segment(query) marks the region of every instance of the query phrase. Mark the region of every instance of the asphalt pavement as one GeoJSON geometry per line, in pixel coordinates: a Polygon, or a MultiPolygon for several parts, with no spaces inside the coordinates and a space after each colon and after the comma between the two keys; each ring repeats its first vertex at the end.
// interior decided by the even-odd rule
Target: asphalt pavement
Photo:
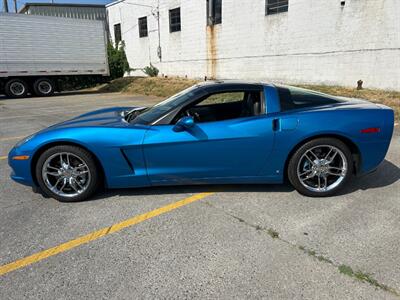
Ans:
{"type": "Polygon", "coordinates": [[[350,185],[338,196],[329,198],[309,198],[301,196],[288,185],[189,186],[118,190],[110,190],[96,196],[93,200],[77,203],[60,203],[33,193],[29,188],[15,183],[8,178],[10,170],[4,157],[19,139],[45,127],[83,113],[102,107],[149,105],[159,102],[158,98],[120,94],[68,93],[49,98],[30,98],[13,100],[0,97],[0,274],[6,265],[13,264],[19,267],[0,275],[0,299],[137,299],[194,298],[339,299],[398,299],[400,294],[400,135],[397,127],[386,159],[375,173],[353,179],[350,185]],[[25,258],[37,254],[30,264],[22,264],[25,258]],[[103,235],[92,234],[106,228],[103,235]]]}

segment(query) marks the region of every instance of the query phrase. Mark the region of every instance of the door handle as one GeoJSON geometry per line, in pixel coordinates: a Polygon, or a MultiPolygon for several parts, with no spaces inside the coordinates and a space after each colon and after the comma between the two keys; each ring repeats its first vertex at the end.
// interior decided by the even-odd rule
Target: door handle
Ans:
{"type": "Polygon", "coordinates": [[[273,119],[272,122],[272,130],[275,131],[279,131],[280,129],[280,119],[273,119]]]}

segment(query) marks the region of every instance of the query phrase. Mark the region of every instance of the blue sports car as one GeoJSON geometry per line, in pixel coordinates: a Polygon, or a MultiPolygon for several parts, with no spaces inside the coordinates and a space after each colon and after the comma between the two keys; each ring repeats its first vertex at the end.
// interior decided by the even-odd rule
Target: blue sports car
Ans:
{"type": "Polygon", "coordinates": [[[10,151],[8,159],[12,170],[11,178],[20,183],[31,186],[60,201],[81,201],[93,195],[100,187],[113,188],[128,188],[167,185],[198,184],[223,184],[282,183],[286,178],[302,194],[309,196],[331,196],[348,183],[353,175],[371,172],[383,161],[388,149],[394,128],[394,111],[388,107],[360,100],[341,98],[294,87],[260,83],[232,82],[206,82],[187,89],[152,107],[116,107],[94,111],[50,127],[22,140],[10,151]]]}

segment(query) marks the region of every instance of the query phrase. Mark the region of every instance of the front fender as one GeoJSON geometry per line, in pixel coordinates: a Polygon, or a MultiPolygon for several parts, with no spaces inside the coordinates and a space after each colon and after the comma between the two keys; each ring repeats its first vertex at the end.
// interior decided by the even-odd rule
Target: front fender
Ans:
{"type": "Polygon", "coordinates": [[[144,126],[121,128],[66,128],[49,131],[37,134],[34,138],[17,148],[13,149],[13,153],[17,153],[17,155],[29,155],[30,159],[26,161],[23,166],[10,160],[10,165],[18,170],[21,176],[16,176],[26,178],[27,185],[34,185],[35,181],[33,176],[35,164],[41,153],[52,146],[64,144],[76,145],[86,149],[93,154],[102,168],[105,176],[105,182],[107,187],[140,186],[146,186],[149,184],[147,178],[142,149],[143,140],[146,129],[144,126]],[[122,151],[125,148],[133,150],[133,158],[128,162],[122,151]],[[26,172],[21,173],[21,168],[26,168],[26,172]],[[134,166],[134,171],[131,167],[134,166]]]}

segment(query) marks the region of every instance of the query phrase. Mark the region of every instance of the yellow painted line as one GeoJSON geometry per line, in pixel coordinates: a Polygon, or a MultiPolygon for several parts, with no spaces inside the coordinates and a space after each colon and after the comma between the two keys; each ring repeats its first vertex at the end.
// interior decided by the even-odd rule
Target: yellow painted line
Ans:
{"type": "Polygon", "coordinates": [[[25,136],[16,136],[12,137],[0,138],[0,141],[7,141],[12,140],[21,139],[27,136],[27,135],[25,136]]]}
{"type": "Polygon", "coordinates": [[[15,261],[2,266],[0,266],[0,276],[35,263],[47,258],[72,249],[79,246],[98,239],[105,236],[122,230],[147,220],[174,210],[204,198],[213,194],[212,192],[208,192],[204,193],[200,193],[179,201],[170,204],[151,211],[134,217],[113,225],[93,232],[62,244],[34,254],[15,261]]]}
{"type": "Polygon", "coordinates": [[[7,156],[0,156],[0,160],[3,160],[7,159],[7,156]]]}

